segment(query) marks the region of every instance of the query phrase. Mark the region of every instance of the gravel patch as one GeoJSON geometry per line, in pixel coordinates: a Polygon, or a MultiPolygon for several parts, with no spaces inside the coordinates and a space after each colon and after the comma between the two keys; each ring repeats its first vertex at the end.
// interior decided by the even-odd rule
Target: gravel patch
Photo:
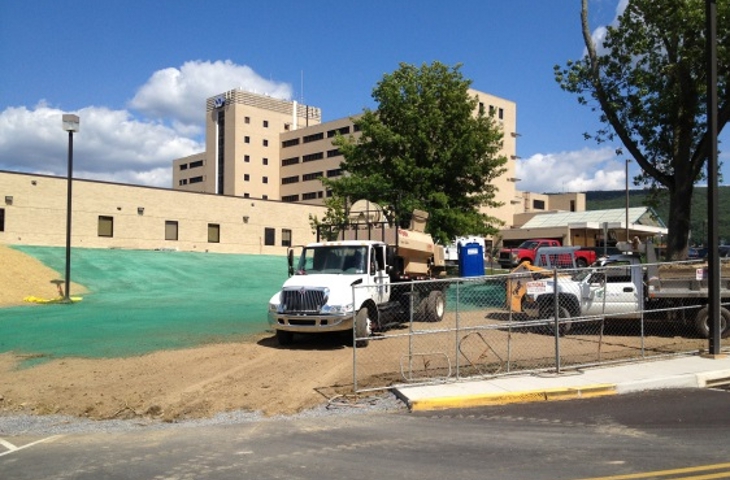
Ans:
{"type": "Polygon", "coordinates": [[[363,397],[337,397],[322,405],[291,415],[277,415],[267,417],[259,412],[235,411],[219,413],[210,418],[185,420],[174,422],[166,422],[159,420],[144,418],[138,418],[127,420],[91,420],[83,418],[61,415],[0,414],[0,436],[39,435],[61,435],[95,433],[110,433],[125,432],[143,429],[158,430],[176,428],[191,428],[203,426],[232,425],[254,422],[289,420],[295,418],[315,418],[338,417],[378,413],[401,413],[409,411],[407,406],[391,392],[363,397]]]}

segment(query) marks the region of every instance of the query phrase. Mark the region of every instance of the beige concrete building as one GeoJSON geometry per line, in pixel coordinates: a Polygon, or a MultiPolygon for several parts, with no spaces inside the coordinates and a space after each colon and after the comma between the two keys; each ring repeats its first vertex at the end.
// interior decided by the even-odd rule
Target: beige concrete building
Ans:
{"type": "MultiPolygon", "coordinates": [[[[320,177],[333,178],[342,174],[340,167],[342,156],[332,142],[337,134],[357,136],[352,119],[346,118],[323,123],[320,109],[295,102],[274,99],[236,89],[208,99],[206,105],[206,152],[175,160],[173,164],[173,189],[192,191],[321,205],[329,194],[320,181],[320,177]]],[[[522,212],[523,199],[515,186],[516,139],[516,106],[514,102],[471,89],[470,94],[478,98],[479,106],[491,114],[504,133],[501,154],[507,158],[506,172],[495,181],[498,191],[496,200],[502,203],[503,207],[485,212],[508,225],[512,224],[513,214],[522,212]]]]}
{"type": "MultiPolygon", "coordinates": [[[[75,179],[73,183],[72,247],[166,250],[283,255],[290,245],[307,243],[316,240],[308,221],[310,213],[322,217],[325,208],[316,205],[295,204],[225,195],[186,192],[166,189],[75,179]]],[[[66,178],[0,171],[0,243],[51,246],[65,246],[66,224],[66,178]]]]}

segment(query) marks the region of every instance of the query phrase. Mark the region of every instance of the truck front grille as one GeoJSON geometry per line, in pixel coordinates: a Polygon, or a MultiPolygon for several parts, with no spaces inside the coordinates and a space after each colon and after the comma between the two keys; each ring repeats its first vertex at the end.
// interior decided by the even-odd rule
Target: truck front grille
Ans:
{"type": "Polygon", "coordinates": [[[324,289],[312,289],[301,288],[297,289],[286,289],[282,291],[282,304],[284,313],[307,313],[314,314],[319,313],[321,307],[325,305],[327,301],[327,296],[324,289]]]}

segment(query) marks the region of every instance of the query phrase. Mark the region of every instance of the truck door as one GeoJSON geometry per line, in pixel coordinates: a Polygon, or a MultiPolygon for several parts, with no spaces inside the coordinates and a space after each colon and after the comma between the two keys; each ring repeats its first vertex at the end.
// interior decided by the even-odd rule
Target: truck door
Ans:
{"type": "Polygon", "coordinates": [[[606,267],[591,274],[590,283],[590,293],[586,305],[585,314],[592,315],[612,315],[633,317],[641,306],[642,300],[642,283],[636,284],[636,268],[629,263],[615,262],[606,267]]]}
{"type": "Polygon", "coordinates": [[[390,291],[390,278],[386,269],[386,251],[387,247],[384,243],[383,245],[375,245],[370,249],[369,273],[373,278],[376,288],[374,296],[375,301],[379,304],[389,301],[390,291]]]}

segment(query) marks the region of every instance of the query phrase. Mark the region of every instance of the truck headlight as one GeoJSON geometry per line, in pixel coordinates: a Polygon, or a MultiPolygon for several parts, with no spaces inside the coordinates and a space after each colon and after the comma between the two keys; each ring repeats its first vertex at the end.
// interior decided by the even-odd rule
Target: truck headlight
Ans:
{"type": "Polygon", "coordinates": [[[348,304],[344,305],[326,305],[322,307],[321,312],[325,314],[345,314],[353,312],[353,304],[348,304]]]}
{"type": "Polygon", "coordinates": [[[269,303],[269,312],[275,313],[278,312],[279,306],[279,304],[275,303],[269,303]]]}

